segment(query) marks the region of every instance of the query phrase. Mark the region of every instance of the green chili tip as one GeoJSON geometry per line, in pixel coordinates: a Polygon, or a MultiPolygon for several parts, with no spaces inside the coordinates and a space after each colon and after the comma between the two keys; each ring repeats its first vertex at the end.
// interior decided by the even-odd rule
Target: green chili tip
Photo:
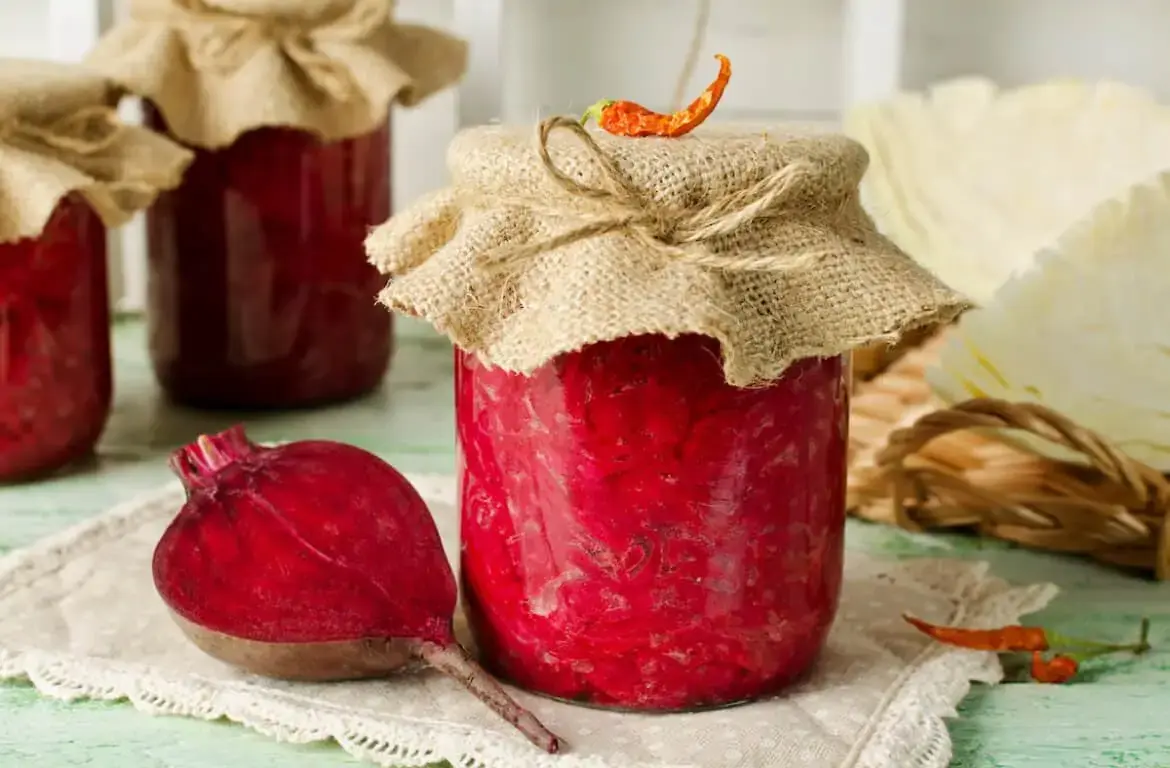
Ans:
{"type": "Polygon", "coordinates": [[[604,110],[613,105],[616,101],[608,99],[604,99],[595,103],[585,111],[581,118],[581,124],[584,125],[588,123],[591,118],[599,122],[604,110]]]}

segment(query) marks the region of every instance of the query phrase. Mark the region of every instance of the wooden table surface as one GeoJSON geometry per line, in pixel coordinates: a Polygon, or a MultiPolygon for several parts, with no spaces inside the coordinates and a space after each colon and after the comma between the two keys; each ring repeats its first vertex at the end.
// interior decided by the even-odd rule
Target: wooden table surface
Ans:
{"type": "MultiPolygon", "coordinates": [[[[1141,659],[1101,662],[1087,670],[1088,681],[1060,687],[1023,683],[974,688],[950,726],[955,744],[954,768],[1170,768],[1170,650],[1170,600],[1170,585],[1163,586],[1074,559],[1039,554],[959,536],[918,536],[854,521],[850,522],[848,546],[895,557],[951,556],[989,560],[998,574],[1013,581],[1053,581],[1064,590],[1039,620],[1068,634],[1125,640],[1133,636],[1143,614],[1152,617],[1154,652],[1141,659]]],[[[220,766],[314,768],[359,764],[334,745],[293,746],[275,743],[237,725],[144,715],[126,704],[95,702],[65,703],[42,698],[27,683],[0,683],[0,768],[216,768],[220,766]]],[[[144,330],[138,322],[116,325],[117,403],[97,461],[60,478],[24,486],[0,487],[0,552],[24,545],[166,481],[166,452],[197,434],[226,426],[236,417],[179,410],[160,402],[144,354],[144,330]]],[[[446,342],[418,324],[400,322],[400,348],[386,389],[356,404],[307,413],[244,418],[254,439],[275,441],[315,437],[343,440],[377,452],[405,471],[449,472],[454,469],[451,355],[446,342]]]]}

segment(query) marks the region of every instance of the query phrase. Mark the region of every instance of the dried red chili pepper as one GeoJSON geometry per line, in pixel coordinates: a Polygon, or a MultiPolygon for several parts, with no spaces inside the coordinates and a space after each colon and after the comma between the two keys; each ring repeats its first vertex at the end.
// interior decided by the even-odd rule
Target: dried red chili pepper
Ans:
{"type": "Polygon", "coordinates": [[[994,629],[971,629],[935,625],[904,614],[904,619],[917,629],[937,641],[958,647],[1003,653],[1028,652],[1032,653],[1031,676],[1038,683],[1067,683],[1078,673],[1081,662],[1095,657],[1118,652],[1129,651],[1139,655],[1151,649],[1148,639],[1149,619],[1142,618],[1140,637],[1136,643],[1116,644],[1065,637],[1041,628],[1012,625],[994,629]],[[1050,658],[1043,653],[1056,648],[1079,652],[1057,653],[1050,658]]]}
{"type": "Polygon", "coordinates": [[[1031,676],[1038,683],[1065,683],[1072,679],[1077,673],[1079,669],[1079,664],[1077,659],[1070,655],[1058,654],[1049,659],[1040,651],[1033,651],[1031,665],[1031,676]]]}
{"type": "Polygon", "coordinates": [[[602,100],[591,106],[582,117],[582,125],[594,118],[602,129],[614,135],[626,137],[679,137],[691,131],[706,120],[718,104],[731,77],[731,67],[729,59],[720,53],[714,57],[720,62],[720,70],[713,82],[687,108],[668,114],[658,113],[631,101],[602,100]]]}
{"type": "Polygon", "coordinates": [[[947,644],[970,649],[1000,652],[1044,651],[1050,648],[1050,640],[1047,633],[1043,628],[1012,625],[996,629],[970,629],[935,625],[904,614],[904,619],[921,632],[936,640],[947,644]]]}
{"type": "Polygon", "coordinates": [[[1149,619],[1142,618],[1140,637],[1136,643],[1116,644],[1069,637],[1057,634],[1043,628],[1011,625],[995,629],[973,629],[935,625],[904,614],[904,619],[917,629],[937,641],[962,648],[1003,653],[1020,652],[1032,652],[1032,675],[1038,682],[1065,682],[1077,673],[1079,662],[1102,655],[1126,651],[1141,654],[1151,649],[1148,639],[1149,619]],[[1078,652],[1060,653],[1048,660],[1041,652],[1054,649],[1078,652]]]}

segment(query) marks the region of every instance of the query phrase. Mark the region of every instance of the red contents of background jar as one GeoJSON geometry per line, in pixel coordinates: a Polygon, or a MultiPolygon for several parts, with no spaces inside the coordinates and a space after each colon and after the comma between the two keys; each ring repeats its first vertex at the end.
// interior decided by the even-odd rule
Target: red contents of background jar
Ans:
{"type": "MultiPolygon", "coordinates": [[[[390,216],[389,126],[363,136],[326,144],[304,131],[266,127],[245,133],[232,145],[217,152],[194,148],[196,157],[178,189],[163,193],[148,214],[150,348],[155,370],[162,386],[175,400],[196,406],[235,408],[282,408],[312,406],[361,396],[380,386],[392,354],[392,319],[374,300],[386,281],[365,259],[364,241],[370,227],[390,216]]],[[[156,109],[147,107],[147,124],[166,133],[166,123],[156,109]]]]}
{"type": "Polygon", "coordinates": [[[754,699],[777,691],[810,668],[825,640],[836,609],[842,579],[849,372],[845,358],[802,361],[766,388],[738,389],[725,383],[717,343],[704,337],[639,336],[597,344],[558,358],[526,377],[485,366],[471,355],[457,353],[457,422],[461,450],[462,572],[468,616],[485,662],[498,674],[532,691],[597,705],[649,710],[688,710],[754,699]]]}
{"type": "Polygon", "coordinates": [[[61,200],[39,237],[0,244],[0,481],[11,481],[51,472],[92,452],[109,415],[112,388],[105,227],[83,198],[71,196],[61,200]]]}

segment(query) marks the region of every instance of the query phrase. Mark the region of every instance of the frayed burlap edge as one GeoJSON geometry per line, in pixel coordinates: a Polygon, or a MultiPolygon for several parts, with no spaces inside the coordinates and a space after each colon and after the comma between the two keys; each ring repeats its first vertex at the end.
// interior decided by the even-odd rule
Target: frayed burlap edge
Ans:
{"type": "Polygon", "coordinates": [[[365,135],[386,124],[392,103],[413,106],[460,79],[468,62],[465,42],[425,26],[394,23],[390,0],[334,0],[318,18],[296,18],[306,12],[300,3],[288,0],[288,19],[259,18],[231,10],[231,0],[218,0],[214,8],[205,0],[132,0],[130,18],[111,30],[89,55],[87,62],[129,92],[148,100],[159,109],[171,133],[187,145],[211,149],[226,147],[248,130],[264,127],[290,127],[313,133],[325,142],[365,135]]]}
{"type": "Polygon", "coordinates": [[[44,61],[0,60],[0,142],[0,244],[39,236],[61,200],[73,192],[81,195],[109,228],[122,224],[153,202],[160,190],[177,187],[193,155],[165,138],[143,128],[121,124],[117,116],[115,90],[99,76],[80,67],[44,61]]]}
{"type": "Polygon", "coordinates": [[[703,334],[721,342],[726,380],[736,386],[758,386],[777,379],[799,358],[835,356],[878,340],[892,344],[918,328],[948,322],[969,305],[880,235],[859,204],[856,189],[868,159],[860,145],[840,136],[778,136],[728,129],[701,131],[680,139],[624,139],[586,131],[570,118],[549,118],[537,130],[491,126],[463,131],[448,152],[454,186],[428,196],[374,231],[366,242],[372,263],[392,278],[378,299],[390,309],[426,319],[458,345],[491,365],[527,374],[553,358],[592,343],[641,334],[703,334]]]}

